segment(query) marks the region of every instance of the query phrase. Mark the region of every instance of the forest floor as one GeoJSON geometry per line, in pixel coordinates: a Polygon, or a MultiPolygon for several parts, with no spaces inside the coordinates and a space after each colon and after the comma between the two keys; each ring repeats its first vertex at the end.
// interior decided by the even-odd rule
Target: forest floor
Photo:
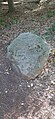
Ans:
{"type": "Polygon", "coordinates": [[[2,7],[0,14],[0,119],[55,119],[55,4],[54,0],[50,0],[49,3],[43,3],[42,5],[30,4],[21,4],[15,5],[16,12],[12,15],[6,14],[7,9],[6,5],[2,7]],[[48,58],[47,62],[44,67],[40,75],[33,80],[27,80],[26,77],[23,77],[18,74],[7,57],[7,47],[13,39],[23,32],[28,32],[26,31],[32,32],[45,38],[47,42],[50,46],[51,47],[51,51],[48,58]]]}

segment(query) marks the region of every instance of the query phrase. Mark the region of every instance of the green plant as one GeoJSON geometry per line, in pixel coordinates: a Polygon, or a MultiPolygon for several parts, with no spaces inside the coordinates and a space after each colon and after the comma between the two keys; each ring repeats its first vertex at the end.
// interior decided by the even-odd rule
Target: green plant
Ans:
{"type": "Polygon", "coordinates": [[[48,19],[49,18],[55,16],[55,10],[49,10],[47,14],[48,19]]]}
{"type": "Polygon", "coordinates": [[[46,33],[44,34],[48,36],[49,35],[55,32],[55,22],[51,24],[53,25],[49,28],[48,29],[46,33]]]}
{"type": "Polygon", "coordinates": [[[43,15],[39,18],[42,20],[46,19],[46,15],[43,15]]]}
{"type": "Polygon", "coordinates": [[[53,61],[54,64],[55,62],[55,58],[54,57],[52,61],[53,61]]]}
{"type": "Polygon", "coordinates": [[[0,25],[4,25],[4,20],[2,19],[0,19],[0,25]]]}

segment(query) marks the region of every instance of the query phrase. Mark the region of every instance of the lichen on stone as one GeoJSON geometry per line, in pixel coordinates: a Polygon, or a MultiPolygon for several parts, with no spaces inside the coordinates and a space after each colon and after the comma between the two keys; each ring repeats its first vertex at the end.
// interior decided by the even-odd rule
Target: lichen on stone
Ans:
{"type": "Polygon", "coordinates": [[[45,40],[46,39],[44,39],[39,36],[35,34],[32,34],[31,32],[27,32],[25,33],[21,33],[18,37],[14,39],[8,47],[7,50],[7,55],[10,60],[11,60],[14,65],[16,70],[17,70],[18,73],[19,69],[21,73],[29,77],[30,78],[35,78],[40,72],[47,60],[49,53],[50,49],[48,45],[45,40]]]}

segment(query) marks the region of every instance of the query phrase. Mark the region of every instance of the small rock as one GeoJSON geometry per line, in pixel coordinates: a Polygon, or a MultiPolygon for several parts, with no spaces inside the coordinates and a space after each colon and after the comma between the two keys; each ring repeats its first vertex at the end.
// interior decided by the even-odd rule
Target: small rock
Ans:
{"type": "Polygon", "coordinates": [[[27,83],[28,85],[28,82],[27,83]]]}
{"type": "Polygon", "coordinates": [[[6,93],[8,93],[7,89],[5,92],[6,93]]]}
{"type": "Polygon", "coordinates": [[[55,84],[55,80],[54,82],[52,79],[51,84],[55,84]]]}
{"type": "Polygon", "coordinates": [[[22,116],[18,117],[18,119],[26,119],[24,116],[20,117],[22,116]]]}
{"type": "Polygon", "coordinates": [[[6,73],[8,70],[9,69],[6,69],[6,73]]]}
{"type": "Polygon", "coordinates": [[[28,88],[30,88],[30,85],[27,85],[28,88]]]}
{"type": "Polygon", "coordinates": [[[33,87],[33,83],[31,83],[31,87],[33,87]]]}
{"type": "Polygon", "coordinates": [[[19,85],[20,87],[22,86],[20,85],[19,85]]]}
{"type": "Polygon", "coordinates": [[[9,72],[5,72],[4,74],[9,74],[9,72]]]}
{"type": "Polygon", "coordinates": [[[23,106],[24,104],[22,101],[21,105],[23,106]]]}
{"type": "Polygon", "coordinates": [[[46,73],[48,73],[48,68],[45,69],[46,73]]]}
{"type": "Polygon", "coordinates": [[[9,69],[11,72],[11,67],[9,69]]]}

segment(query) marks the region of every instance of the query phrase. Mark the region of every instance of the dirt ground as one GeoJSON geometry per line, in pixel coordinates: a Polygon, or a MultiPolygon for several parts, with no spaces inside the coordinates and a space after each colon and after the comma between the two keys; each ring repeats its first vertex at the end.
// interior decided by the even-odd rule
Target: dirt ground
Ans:
{"type": "Polygon", "coordinates": [[[51,31],[48,35],[48,29],[53,27],[52,26],[52,25],[55,21],[55,12],[54,13],[51,11],[55,11],[55,5],[54,1],[52,0],[53,1],[49,0],[51,1],[47,4],[47,3],[40,5],[35,6],[37,5],[35,4],[30,6],[30,4],[28,5],[17,5],[17,7],[15,5],[16,11],[17,9],[18,7],[18,11],[11,16],[7,15],[4,15],[6,11],[7,7],[6,6],[2,7],[2,16],[0,12],[0,15],[1,20],[0,23],[0,119],[55,119],[55,58],[54,60],[55,54],[55,31],[51,29],[51,31]],[[33,80],[27,80],[26,77],[20,76],[16,71],[7,57],[7,47],[13,39],[23,32],[27,32],[28,31],[33,32],[42,37],[46,38],[46,40],[50,46],[51,47],[51,51],[49,55],[49,57],[46,64],[43,69],[40,75],[33,80]]]}

